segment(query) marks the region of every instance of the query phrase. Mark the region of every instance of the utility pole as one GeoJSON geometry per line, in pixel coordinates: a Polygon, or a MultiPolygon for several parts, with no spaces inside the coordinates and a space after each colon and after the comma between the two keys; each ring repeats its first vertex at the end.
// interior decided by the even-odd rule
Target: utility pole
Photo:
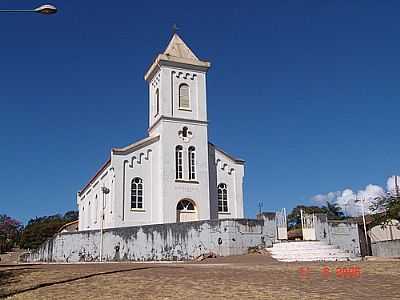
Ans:
{"type": "Polygon", "coordinates": [[[100,248],[100,259],[99,257],[100,262],[102,262],[103,250],[103,236],[104,218],[105,200],[105,195],[109,193],[110,191],[107,187],[103,186],[101,189],[102,193],[103,193],[102,204],[101,222],[101,228],[100,233],[101,237],[100,248]]]}
{"type": "Polygon", "coordinates": [[[260,200],[258,204],[259,208],[259,214],[261,217],[262,212],[263,204],[262,200],[261,202],[260,200]]]}
{"type": "MultiPolygon", "coordinates": [[[[395,187],[395,193],[396,201],[399,201],[400,196],[398,182],[398,176],[396,175],[394,175],[395,187]]],[[[390,220],[390,223],[388,227],[389,227],[390,235],[390,240],[393,240],[393,231],[392,226],[393,228],[392,224],[393,226],[392,220],[390,220]]]]}
{"type": "MultiPolygon", "coordinates": [[[[303,211],[304,210],[300,209],[300,216],[301,220],[302,232],[304,232],[304,228],[303,215],[303,211]]],[[[303,238],[304,240],[304,237],[303,238]]]]}
{"type": "Polygon", "coordinates": [[[363,223],[365,239],[366,247],[366,251],[368,255],[369,253],[369,245],[367,231],[365,216],[364,203],[365,199],[363,198],[360,199],[362,200],[358,200],[356,194],[356,197],[355,202],[359,202],[361,203],[362,213],[363,223]]]}

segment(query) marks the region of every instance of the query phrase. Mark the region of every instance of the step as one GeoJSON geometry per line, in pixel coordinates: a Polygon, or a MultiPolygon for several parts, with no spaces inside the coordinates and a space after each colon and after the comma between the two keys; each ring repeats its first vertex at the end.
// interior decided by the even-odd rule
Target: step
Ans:
{"type": "Polygon", "coordinates": [[[342,250],[338,247],[326,247],[320,248],[314,247],[316,248],[303,249],[285,248],[269,248],[269,251],[272,252],[304,252],[321,251],[338,251],[342,250]]]}
{"type": "Polygon", "coordinates": [[[355,260],[356,258],[352,257],[352,255],[341,249],[335,245],[329,245],[328,243],[319,241],[293,241],[287,242],[275,243],[272,248],[267,249],[273,258],[279,261],[285,262],[318,261],[344,261],[355,260]]]}
{"type": "Polygon", "coordinates": [[[299,249],[300,248],[276,248],[272,247],[270,251],[277,252],[300,252],[319,251],[333,251],[340,250],[340,248],[338,247],[319,247],[299,249]]]}
{"type": "Polygon", "coordinates": [[[273,247],[276,248],[282,249],[285,248],[295,248],[300,249],[307,248],[324,247],[331,247],[334,245],[330,245],[326,243],[310,244],[302,244],[295,243],[291,244],[273,244],[273,247]]]}
{"type": "Polygon", "coordinates": [[[322,246],[304,247],[272,247],[273,249],[284,250],[304,250],[321,249],[325,249],[338,248],[330,245],[324,245],[322,246]]]}
{"type": "Polygon", "coordinates": [[[298,252],[289,251],[291,252],[277,251],[270,251],[268,252],[272,254],[270,255],[274,255],[285,256],[283,255],[289,256],[293,255],[297,256],[306,255],[310,256],[311,255],[332,255],[341,254],[339,255],[346,254],[346,255],[350,254],[345,251],[341,250],[337,250],[335,251],[306,251],[302,252],[296,251],[298,252]]]}
{"type": "Polygon", "coordinates": [[[276,255],[278,256],[272,255],[273,258],[278,260],[283,259],[296,259],[294,260],[304,259],[311,260],[315,258],[322,258],[320,257],[327,258],[346,258],[346,259],[350,257],[348,254],[338,254],[334,255],[305,255],[293,256],[295,255],[287,256],[282,256],[276,255]]]}
{"type": "Polygon", "coordinates": [[[271,256],[274,257],[303,257],[330,256],[349,256],[349,254],[344,252],[332,252],[328,253],[324,252],[315,252],[311,253],[271,253],[271,256]]]}
{"type": "Polygon", "coordinates": [[[284,262],[302,262],[319,261],[325,261],[323,262],[330,261],[352,261],[352,259],[351,258],[333,257],[316,257],[312,259],[305,259],[301,258],[295,259],[279,259],[279,261],[284,262]]]}

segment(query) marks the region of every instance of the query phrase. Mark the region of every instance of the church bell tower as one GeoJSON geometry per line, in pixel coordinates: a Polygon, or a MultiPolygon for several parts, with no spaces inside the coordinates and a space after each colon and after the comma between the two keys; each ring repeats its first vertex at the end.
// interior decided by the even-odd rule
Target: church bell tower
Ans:
{"type": "Polygon", "coordinates": [[[160,162],[161,201],[164,208],[163,222],[177,222],[177,211],[180,211],[182,219],[186,210],[182,208],[182,203],[190,204],[191,209],[184,218],[188,220],[205,220],[210,219],[209,158],[207,125],[206,75],[210,66],[209,62],[200,60],[179,36],[176,32],[172,37],[165,51],[157,56],[145,75],[145,79],[149,86],[149,136],[160,136],[160,162]]]}
{"type": "Polygon", "coordinates": [[[172,37],[167,47],[163,53],[159,54],[145,75],[145,79],[149,85],[149,133],[151,135],[158,122],[164,118],[183,119],[203,122],[207,122],[206,91],[206,73],[210,66],[209,62],[200,60],[184,42],[176,32],[172,37]]]}

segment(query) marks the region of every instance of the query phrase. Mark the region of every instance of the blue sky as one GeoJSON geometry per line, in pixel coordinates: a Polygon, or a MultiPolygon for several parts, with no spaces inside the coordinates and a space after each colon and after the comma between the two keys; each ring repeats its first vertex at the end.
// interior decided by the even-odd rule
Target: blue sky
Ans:
{"type": "MultiPolygon", "coordinates": [[[[174,23],[178,24],[180,34],[197,55],[212,62],[208,77],[208,108],[210,140],[230,153],[247,160],[245,182],[245,210],[248,217],[255,216],[259,201],[263,201],[265,210],[289,209],[298,204],[312,204],[312,196],[346,188],[361,189],[371,183],[384,186],[388,176],[400,172],[399,152],[400,40],[399,1],[202,1],[189,6],[183,1],[53,1],[60,13],[50,16],[23,14],[0,14],[1,53],[0,82],[0,153],[2,169],[0,173],[0,211],[24,221],[32,217],[60,213],[76,208],[75,194],[107,157],[112,146],[123,146],[146,136],[148,101],[144,72],[156,55],[166,47],[174,23]]],[[[38,1],[0,1],[0,8],[28,8],[37,6],[38,1]]]]}

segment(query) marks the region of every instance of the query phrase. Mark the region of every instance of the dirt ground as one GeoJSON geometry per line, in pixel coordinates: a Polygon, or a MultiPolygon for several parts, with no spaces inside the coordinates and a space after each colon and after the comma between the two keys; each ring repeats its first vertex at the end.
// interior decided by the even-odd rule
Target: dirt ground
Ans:
{"type": "Polygon", "coordinates": [[[0,295],[9,299],[228,299],[375,299],[400,299],[400,262],[369,261],[365,262],[299,263],[279,263],[267,255],[250,254],[242,256],[208,259],[202,262],[182,263],[112,263],[56,264],[40,264],[0,265],[0,295]]]}

